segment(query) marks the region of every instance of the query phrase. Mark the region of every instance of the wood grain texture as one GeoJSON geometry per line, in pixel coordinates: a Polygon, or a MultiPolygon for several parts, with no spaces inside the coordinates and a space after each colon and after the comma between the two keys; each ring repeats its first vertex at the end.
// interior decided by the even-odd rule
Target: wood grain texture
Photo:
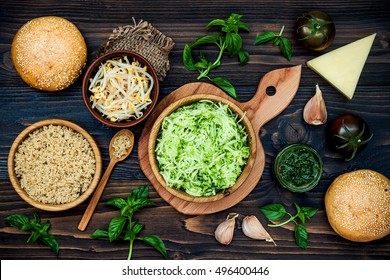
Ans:
{"type": "MultiPolygon", "coordinates": [[[[150,183],[138,164],[138,142],[145,122],[133,128],[136,144],[132,153],[126,160],[117,164],[109,180],[86,231],[80,232],[77,227],[88,202],[63,212],[48,212],[32,207],[19,197],[11,185],[7,170],[7,160],[11,145],[19,133],[32,123],[49,118],[59,118],[74,122],[90,133],[99,146],[105,169],[109,161],[108,145],[116,130],[103,125],[92,117],[84,106],[81,93],[83,73],[77,81],[66,90],[55,93],[45,93],[29,88],[20,78],[11,64],[10,51],[13,36],[28,19],[45,15],[55,15],[65,17],[76,25],[85,37],[88,49],[87,66],[91,64],[100,45],[104,43],[114,28],[140,20],[146,20],[176,42],[170,56],[171,68],[166,78],[160,85],[160,101],[182,85],[196,81],[196,73],[186,71],[181,60],[184,45],[205,34],[214,34],[215,29],[204,27],[211,19],[228,17],[231,12],[242,14],[251,31],[242,35],[245,47],[250,53],[250,62],[242,68],[235,57],[224,56],[220,67],[212,75],[227,78],[235,87],[242,103],[250,100],[256,91],[261,77],[274,69],[302,65],[301,81],[297,93],[289,106],[277,116],[262,126],[259,133],[265,154],[265,164],[260,181],[245,199],[231,208],[209,215],[197,217],[181,214],[161,198],[154,188],[150,187],[150,197],[158,205],[134,215],[140,222],[146,224],[142,234],[158,234],[165,242],[170,259],[390,259],[390,236],[373,242],[359,244],[348,241],[335,234],[328,223],[324,207],[324,194],[334,178],[345,172],[368,167],[390,177],[390,50],[390,3],[386,0],[274,1],[232,1],[176,0],[163,2],[147,0],[139,1],[92,0],[88,1],[0,1],[0,128],[0,259],[56,259],[51,251],[40,243],[26,244],[28,235],[17,230],[4,221],[5,216],[16,213],[32,216],[33,211],[39,213],[43,220],[50,220],[52,224],[50,232],[57,236],[60,246],[59,259],[126,259],[128,243],[90,239],[92,230],[106,227],[110,219],[118,214],[118,210],[103,204],[110,198],[127,196],[132,189],[150,183]],[[329,51],[376,32],[377,36],[361,76],[353,99],[349,101],[304,64],[320,54],[303,49],[294,39],[294,21],[304,12],[317,9],[329,12],[336,24],[336,37],[329,51]],[[309,235],[308,250],[303,250],[296,246],[291,228],[266,228],[279,246],[249,239],[237,228],[233,241],[229,247],[218,244],[213,237],[214,228],[231,212],[257,216],[264,225],[268,222],[258,211],[259,206],[271,203],[284,203],[292,212],[294,203],[319,208],[319,212],[307,224],[309,235]],[[329,120],[343,113],[355,113],[365,119],[374,135],[370,143],[353,161],[345,162],[339,155],[328,148],[324,139],[326,126],[312,127],[302,121],[302,111],[305,104],[314,95],[316,82],[320,85],[327,107],[329,120]],[[272,174],[271,163],[278,150],[286,144],[304,141],[321,153],[324,164],[323,178],[315,189],[303,194],[293,194],[275,184],[272,174]],[[279,49],[269,44],[253,46],[256,36],[267,29],[278,32],[284,23],[285,27],[284,35],[293,41],[293,56],[290,62],[281,56],[279,49]]],[[[133,259],[161,259],[161,255],[143,243],[136,242],[133,259]]],[[[218,51],[210,48],[210,55],[218,51]]]]}

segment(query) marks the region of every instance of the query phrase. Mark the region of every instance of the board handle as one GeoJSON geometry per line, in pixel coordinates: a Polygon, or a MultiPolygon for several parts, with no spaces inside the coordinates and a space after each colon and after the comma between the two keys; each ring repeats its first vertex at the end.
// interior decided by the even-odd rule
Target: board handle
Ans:
{"type": "Polygon", "coordinates": [[[301,65],[273,70],[264,75],[259,84],[256,93],[252,99],[247,102],[242,103],[241,107],[246,111],[248,118],[251,120],[254,130],[258,133],[263,125],[281,113],[291,102],[295,96],[299,86],[301,74],[301,65]]]}

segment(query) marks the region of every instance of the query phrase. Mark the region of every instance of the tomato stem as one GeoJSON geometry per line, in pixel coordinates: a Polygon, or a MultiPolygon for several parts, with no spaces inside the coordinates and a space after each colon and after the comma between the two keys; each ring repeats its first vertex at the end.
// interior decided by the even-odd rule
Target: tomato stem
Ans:
{"type": "Polygon", "coordinates": [[[347,142],[343,144],[336,146],[336,149],[342,149],[351,146],[352,150],[352,153],[350,157],[345,160],[348,161],[352,160],[355,156],[357,152],[359,147],[367,143],[372,139],[373,135],[372,133],[369,138],[363,141],[361,139],[365,132],[366,127],[364,123],[363,124],[361,132],[358,135],[354,136],[353,134],[348,128],[345,124],[344,118],[342,121],[342,126],[349,136],[350,137],[339,135],[334,135],[334,137],[337,137],[347,142]]]}

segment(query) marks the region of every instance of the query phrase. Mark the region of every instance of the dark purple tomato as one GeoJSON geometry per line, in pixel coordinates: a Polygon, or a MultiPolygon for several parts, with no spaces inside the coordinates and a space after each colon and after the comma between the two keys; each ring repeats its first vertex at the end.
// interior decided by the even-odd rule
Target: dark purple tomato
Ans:
{"type": "Polygon", "coordinates": [[[351,160],[355,157],[356,153],[363,149],[372,138],[372,135],[367,124],[363,119],[358,116],[351,114],[345,114],[337,117],[329,123],[327,127],[326,134],[327,143],[333,150],[341,152],[347,161],[351,160]]]}
{"type": "Polygon", "coordinates": [[[316,51],[320,51],[325,49],[329,47],[332,43],[335,37],[335,26],[333,21],[331,17],[326,13],[319,11],[311,11],[304,14],[296,20],[296,36],[298,40],[302,45],[305,48],[316,51]]]}

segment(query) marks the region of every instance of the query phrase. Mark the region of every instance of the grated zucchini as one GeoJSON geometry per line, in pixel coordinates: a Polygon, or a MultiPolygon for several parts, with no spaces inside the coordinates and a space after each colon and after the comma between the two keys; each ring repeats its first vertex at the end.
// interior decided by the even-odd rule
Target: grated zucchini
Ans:
{"type": "Polygon", "coordinates": [[[157,163],[161,174],[168,186],[182,190],[193,196],[211,196],[223,191],[233,185],[242,172],[250,153],[247,134],[245,128],[238,119],[238,115],[231,110],[228,105],[207,100],[203,100],[179,108],[168,116],[164,118],[158,136],[155,150],[157,163]]]}

